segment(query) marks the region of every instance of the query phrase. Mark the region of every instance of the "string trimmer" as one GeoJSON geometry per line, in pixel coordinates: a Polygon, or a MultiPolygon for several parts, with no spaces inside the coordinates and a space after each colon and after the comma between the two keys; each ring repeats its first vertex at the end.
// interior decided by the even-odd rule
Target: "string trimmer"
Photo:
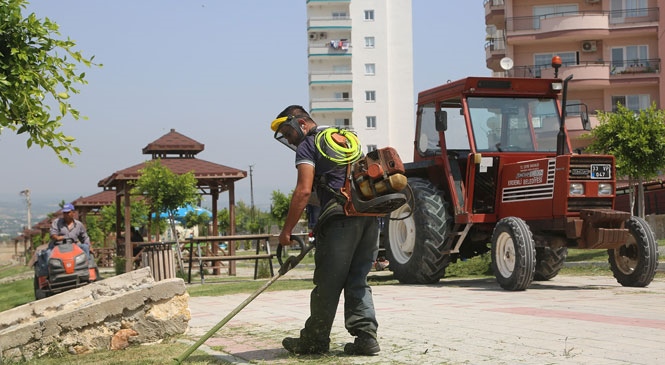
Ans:
{"type": "Polygon", "coordinates": [[[301,238],[297,236],[292,235],[291,238],[299,246],[304,248],[298,256],[289,256],[281,266],[277,274],[252,294],[205,334],[196,342],[192,345],[182,354],[178,357],[174,359],[178,365],[181,363],[195,351],[199,347],[220,329],[250,303],[277,280],[284,275],[290,270],[295,267],[314,246],[313,244],[305,246],[301,238]]]}

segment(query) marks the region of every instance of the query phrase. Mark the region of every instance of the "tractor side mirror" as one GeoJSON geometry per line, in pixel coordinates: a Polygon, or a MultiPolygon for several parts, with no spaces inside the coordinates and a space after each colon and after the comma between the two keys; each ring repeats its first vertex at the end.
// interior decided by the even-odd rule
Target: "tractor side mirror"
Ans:
{"type": "Polygon", "coordinates": [[[436,111],[435,114],[435,127],[437,132],[446,131],[447,129],[447,111],[436,111]]]}
{"type": "Polygon", "coordinates": [[[586,112],[581,112],[580,116],[582,124],[583,129],[587,131],[589,131],[592,129],[588,113],[586,112]]]}

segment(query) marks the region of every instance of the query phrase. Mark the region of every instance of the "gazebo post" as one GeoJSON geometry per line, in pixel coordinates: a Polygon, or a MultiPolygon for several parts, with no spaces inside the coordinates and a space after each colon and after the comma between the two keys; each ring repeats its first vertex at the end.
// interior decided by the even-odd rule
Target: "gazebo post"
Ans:
{"type": "MultiPolygon", "coordinates": [[[[235,185],[233,181],[228,185],[229,203],[230,235],[236,235],[235,216],[235,185]]],[[[229,262],[229,276],[236,276],[236,263],[234,259],[229,262]]],[[[235,241],[230,241],[228,247],[230,256],[235,256],[235,241]]]]}
{"type": "MultiPolygon", "coordinates": [[[[219,236],[218,219],[217,214],[219,194],[219,191],[217,187],[212,187],[211,191],[212,217],[212,231],[210,235],[215,236],[219,236]]],[[[218,244],[213,244],[212,249],[213,254],[217,255],[219,248],[218,244]]],[[[213,270],[213,275],[220,275],[220,269],[216,266],[213,270]]]]}
{"type": "Polygon", "coordinates": [[[127,182],[123,182],[124,204],[124,226],[125,230],[124,234],[125,238],[125,272],[130,272],[133,268],[133,248],[132,246],[130,229],[131,219],[130,199],[129,188],[127,182]]]}

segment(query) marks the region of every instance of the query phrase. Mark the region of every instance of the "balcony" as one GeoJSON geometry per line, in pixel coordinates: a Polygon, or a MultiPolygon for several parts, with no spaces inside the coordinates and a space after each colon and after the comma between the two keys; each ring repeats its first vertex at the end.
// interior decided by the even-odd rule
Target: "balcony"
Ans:
{"type": "Polygon", "coordinates": [[[505,7],[504,0],[484,0],[485,16],[485,23],[489,25],[491,24],[499,27],[503,27],[505,14],[505,7]]]}
{"type": "Polygon", "coordinates": [[[351,50],[350,52],[351,45],[349,41],[342,39],[344,40],[339,40],[321,41],[311,42],[308,53],[310,57],[315,56],[351,56],[351,50]]]}
{"type": "Polygon", "coordinates": [[[584,30],[610,30],[650,26],[658,26],[659,8],[643,8],[634,10],[622,11],[586,11],[564,12],[555,13],[538,16],[514,17],[506,19],[506,28],[510,36],[542,34],[553,32],[576,32],[584,30]]]}
{"type": "Polygon", "coordinates": [[[308,30],[321,30],[344,29],[351,29],[351,21],[350,17],[333,17],[335,18],[328,17],[324,18],[322,17],[320,18],[310,18],[307,24],[308,30]]]}
{"type": "Polygon", "coordinates": [[[485,47],[486,59],[486,64],[489,69],[497,69],[499,66],[499,60],[506,56],[506,44],[504,38],[495,38],[491,37],[486,39],[485,47]]]}
{"type": "Polygon", "coordinates": [[[353,103],[352,99],[348,98],[344,99],[328,98],[312,98],[310,102],[310,111],[340,111],[345,110],[349,111],[353,110],[353,103]]]}
{"type": "MultiPolygon", "coordinates": [[[[644,60],[635,60],[630,62],[622,61],[602,61],[582,62],[579,64],[562,66],[559,70],[558,77],[564,79],[571,74],[575,76],[573,80],[577,84],[576,88],[585,87],[582,85],[585,81],[591,86],[602,84],[608,85],[610,81],[623,80],[639,81],[641,79],[651,79],[659,76],[661,59],[646,59],[644,60]],[[601,82],[590,83],[587,81],[599,81],[601,82]]],[[[548,65],[528,65],[526,66],[518,66],[510,71],[511,76],[516,77],[531,77],[554,78],[554,69],[548,65]]]]}
{"type": "Polygon", "coordinates": [[[336,73],[331,71],[329,72],[322,71],[316,72],[312,71],[309,76],[309,84],[333,84],[352,83],[352,72],[338,72],[336,73]]]}

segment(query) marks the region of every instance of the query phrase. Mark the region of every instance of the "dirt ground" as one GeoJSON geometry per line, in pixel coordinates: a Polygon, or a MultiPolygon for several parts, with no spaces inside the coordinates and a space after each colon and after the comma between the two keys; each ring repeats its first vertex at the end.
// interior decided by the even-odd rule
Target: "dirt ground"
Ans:
{"type": "MultiPolygon", "coordinates": [[[[0,267],[3,266],[8,265],[12,263],[17,263],[16,259],[14,258],[15,252],[14,242],[8,243],[2,242],[0,245],[0,267]]],[[[19,256],[23,256],[23,248],[22,244],[19,244],[17,250],[19,256]]]]}

